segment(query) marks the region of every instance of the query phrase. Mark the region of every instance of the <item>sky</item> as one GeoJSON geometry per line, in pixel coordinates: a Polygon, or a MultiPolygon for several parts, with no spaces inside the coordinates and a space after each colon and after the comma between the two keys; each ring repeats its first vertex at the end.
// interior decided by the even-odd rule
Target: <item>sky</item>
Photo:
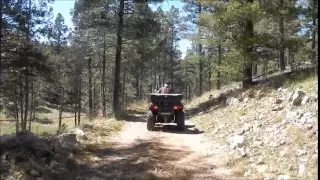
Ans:
{"type": "MultiPolygon", "coordinates": [[[[72,17],[70,14],[71,10],[73,9],[75,0],[57,0],[53,3],[52,8],[53,6],[53,11],[55,18],[58,13],[61,13],[65,19],[65,24],[69,27],[73,27],[72,21],[72,17]]],[[[163,11],[168,11],[171,6],[173,6],[177,8],[182,9],[183,3],[178,0],[166,0],[160,5],[158,6],[162,6],[163,11]]],[[[181,52],[182,52],[182,58],[184,58],[187,50],[191,45],[190,41],[186,39],[182,39],[179,43],[179,47],[181,52]]]]}

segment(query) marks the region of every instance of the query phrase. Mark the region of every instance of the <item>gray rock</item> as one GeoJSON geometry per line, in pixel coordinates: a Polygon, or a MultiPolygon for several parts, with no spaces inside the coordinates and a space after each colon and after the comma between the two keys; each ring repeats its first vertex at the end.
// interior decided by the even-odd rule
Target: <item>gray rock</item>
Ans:
{"type": "Polygon", "coordinates": [[[85,134],[84,131],[78,128],[75,128],[68,131],[69,134],[84,135],[85,134]]]}
{"type": "Polygon", "coordinates": [[[275,104],[280,104],[284,101],[282,100],[284,99],[278,98],[275,100],[275,104]]]}
{"type": "Polygon", "coordinates": [[[304,105],[308,103],[310,99],[309,96],[304,96],[301,102],[302,105],[304,105]]]}
{"type": "Polygon", "coordinates": [[[239,135],[235,135],[229,138],[229,143],[232,149],[234,149],[238,147],[242,147],[244,143],[245,139],[244,140],[244,136],[239,135]]]}
{"type": "Polygon", "coordinates": [[[304,92],[300,90],[297,90],[290,96],[289,101],[293,103],[292,104],[297,106],[300,105],[301,105],[302,100],[305,94],[304,92]]]}
{"type": "Polygon", "coordinates": [[[35,170],[31,170],[27,172],[29,173],[28,174],[34,177],[40,177],[41,174],[39,174],[41,173],[35,170]]]}
{"type": "Polygon", "coordinates": [[[279,92],[284,92],[288,91],[288,89],[281,87],[276,90],[279,92]]]}
{"type": "Polygon", "coordinates": [[[229,105],[231,105],[239,103],[239,99],[237,98],[231,97],[227,99],[226,103],[229,105]]]}
{"type": "Polygon", "coordinates": [[[252,129],[252,125],[248,123],[244,124],[243,128],[242,128],[244,132],[247,132],[251,130],[252,129]]]}
{"type": "Polygon", "coordinates": [[[259,120],[261,120],[265,118],[264,114],[260,114],[258,117],[259,120]]]}
{"type": "Polygon", "coordinates": [[[61,165],[57,162],[58,161],[52,160],[49,165],[50,168],[53,169],[54,169],[60,166],[61,165]]]}
{"type": "Polygon", "coordinates": [[[257,164],[260,165],[264,164],[264,161],[262,157],[259,157],[257,161],[257,164]]]}
{"type": "Polygon", "coordinates": [[[22,145],[30,145],[30,143],[39,139],[35,134],[27,130],[21,130],[23,131],[19,131],[17,134],[17,138],[21,141],[22,145]]]}
{"type": "Polygon", "coordinates": [[[251,172],[249,169],[248,172],[247,170],[244,174],[244,177],[246,177],[250,176],[251,172]]]}
{"type": "Polygon", "coordinates": [[[303,116],[303,113],[298,111],[289,111],[288,113],[287,111],[286,118],[287,120],[291,122],[293,122],[299,119],[303,116]]]}
{"type": "Polygon", "coordinates": [[[285,145],[286,143],[286,141],[285,140],[281,140],[279,143],[279,145],[285,145]]]}
{"type": "Polygon", "coordinates": [[[298,174],[301,176],[305,176],[306,172],[306,168],[304,164],[299,164],[298,167],[298,174]]]}
{"type": "Polygon", "coordinates": [[[31,132],[27,130],[24,130],[17,133],[17,137],[21,143],[22,148],[24,148],[28,150],[31,150],[36,158],[41,158],[46,156],[53,155],[53,152],[52,152],[50,147],[46,141],[38,137],[31,132]]]}
{"type": "Polygon", "coordinates": [[[276,105],[270,110],[275,111],[280,111],[284,109],[284,107],[280,105],[276,105]]]}
{"type": "Polygon", "coordinates": [[[277,180],[290,180],[291,179],[289,175],[279,175],[277,178],[277,180]]]}
{"type": "Polygon", "coordinates": [[[296,155],[299,157],[302,156],[307,155],[307,151],[303,149],[299,149],[296,151],[296,155]]]}
{"type": "Polygon", "coordinates": [[[56,139],[56,141],[54,144],[55,151],[62,154],[66,156],[70,153],[74,152],[76,150],[81,150],[83,147],[77,140],[76,134],[72,134],[66,133],[68,134],[63,134],[59,135],[56,139]]]}
{"type": "Polygon", "coordinates": [[[293,92],[295,91],[291,92],[288,94],[288,98],[287,98],[290,103],[292,100],[292,98],[295,92],[293,92]]]}
{"type": "Polygon", "coordinates": [[[242,157],[246,157],[247,155],[247,153],[245,149],[243,148],[239,148],[237,149],[239,153],[242,157]]]}
{"type": "Polygon", "coordinates": [[[1,136],[0,137],[0,150],[11,149],[19,146],[20,144],[20,142],[18,138],[13,134],[5,134],[1,136]]]}
{"type": "Polygon", "coordinates": [[[309,130],[313,129],[313,125],[311,124],[307,124],[307,129],[309,130]]]}

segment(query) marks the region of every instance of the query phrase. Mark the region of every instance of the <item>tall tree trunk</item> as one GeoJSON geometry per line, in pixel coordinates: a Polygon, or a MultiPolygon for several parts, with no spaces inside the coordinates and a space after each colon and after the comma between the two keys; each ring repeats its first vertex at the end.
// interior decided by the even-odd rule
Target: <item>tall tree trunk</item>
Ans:
{"type": "Polygon", "coordinates": [[[217,75],[217,79],[216,86],[217,90],[220,90],[221,86],[221,72],[219,68],[219,67],[221,64],[221,56],[222,54],[221,43],[219,39],[218,46],[218,60],[217,64],[218,66],[217,75]]]}
{"type": "Polygon", "coordinates": [[[255,61],[255,63],[253,63],[253,71],[254,77],[257,77],[258,73],[258,65],[255,61]]]}
{"type": "Polygon", "coordinates": [[[123,73],[122,86],[122,90],[121,94],[122,96],[122,106],[124,109],[125,105],[125,91],[126,77],[126,70],[124,70],[123,73]]]}
{"type": "MultiPolygon", "coordinates": [[[[252,84],[252,61],[253,63],[252,57],[252,53],[253,49],[251,43],[246,42],[246,44],[243,51],[244,59],[244,63],[243,78],[242,87],[245,88],[249,88],[252,84]]],[[[245,23],[245,31],[244,33],[245,39],[252,39],[254,35],[253,30],[253,22],[250,20],[246,20],[245,23]]],[[[247,3],[253,3],[253,0],[247,0],[247,3]]]]}
{"type": "Polygon", "coordinates": [[[213,56],[212,47],[211,49],[208,65],[209,68],[208,73],[208,91],[211,91],[212,89],[212,81],[211,83],[212,79],[212,54],[213,56]]]}
{"type": "Polygon", "coordinates": [[[97,113],[97,106],[99,102],[99,99],[97,97],[97,84],[96,79],[94,79],[93,86],[93,112],[95,117],[97,113]]]}
{"type": "Polygon", "coordinates": [[[74,104],[75,108],[74,109],[74,124],[76,128],[77,126],[77,110],[76,106],[78,105],[74,104]]]}
{"type": "Polygon", "coordinates": [[[78,124],[76,125],[80,126],[81,110],[82,107],[81,106],[82,92],[82,88],[81,90],[82,86],[81,75],[79,77],[78,92],[78,117],[77,121],[78,119],[78,124]]]}
{"type": "Polygon", "coordinates": [[[29,106],[29,78],[28,74],[29,76],[29,71],[28,67],[26,67],[25,72],[25,101],[24,116],[24,123],[23,128],[26,129],[27,125],[27,121],[29,106]]]}
{"type": "Polygon", "coordinates": [[[88,86],[89,84],[89,93],[88,91],[89,99],[89,119],[91,122],[92,118],[93,107],[92,94],[92,70],[91,65],[92,59],[90,56],[88,59],[88,67],[89,77],[88,82],[89,80],[88,84],[89,82],[88,86]]]}
{"type": "Polygon", "coordinates": [[[171,77],[171,85],[173,89],[174,83],[174,62],[173,58],[174,48],[174,23],[172,19],[171,34],[171,50],[170,55],[171,71],[170,75],[171,77]]]}
{"type": "Polygon", "coordinates": [[[61,130],[62,121],[63,105],[64,101],[63,103],[64,97],[64,89],[62,83],[64,79],[64,75],[62,75],[61,68],[60,64],[58,68],[59,78],[59,118],[58,116],[59,120],[59,130],[61,130]]]}
{"type": "Polygon", "coordinates": [[[21,122],[20,120],[21,124],[21,129],[24,130],[25,130],[24,127],[24,109],[23,96],[24,98],[23,93],[23,83],[22,78],[22,74],[20,71],[19,76],[19,85],[20,83],[19,89],[19,93],[20,109],[20,114],[21,118],[20,116],[21,122]]]}
{"type": "Polygon", "coordinates": [[[116,49],[115,66],[114,86],[113,93],[113,112],[115,113],[115,117],[118,118],[120,114],[119,107],[119,97],[120,79],[121,56],[122,46],[122,38],[123,24],[124,6],[125,3],[124,0],[120,0],[120,4],[118,13],[119,19],[117,30],[117,45],[116,49]]]}
{"type": "MultiPolygon", "coordinates": [[[[202,55],[203,48],[201,44],[199,42],[198,47],[198,53],[200,57],[199,60],[199,95],[202,95],[203,91],[203,53],[202,55]]],[[[202,10],[202,6],[200,2],[199,1],[198,8],[198,13],[201,14],[202,10]]],[[[200,28],[199,30],[199,34],[201,34],[200,28]]],[[[198,23],[198,27],[200,27],[199,22],[198,23]]]]}
{"type": "Polygon", "coordinates": [[[141,100],[142,96],[142,92],[143,92],[142,86],[143,78],[144,64],[144,59],[145,57],[143,52],[141,55],[140,73],[139,76],[140,80],[139,81],[139,87],[138,85],[139,89],[139,97],[141,100]]]}
{"type": "Polygon", "coordinates": [[[64,88],[61,88],[62,90],[59,102],[60,106],[59,104],[59,130],[61,128],[62,124],[62,117],[64,105],[64,88]]]}
{"type": "MultiPolygon", "coordinates": [[[[279,53],[279,62],[280,70],[283,71],[285,70],[285,54],[284,37],[284,16],[281,11],[280,14],[279,26],[280,34],[280,42],[279,46],[280,44],[279,53]]],[[[283,9],[284,3],[283,1],[285,0],[280,0],[280,11],[284,10],[283,9]]]]}
{"type": "Polygon", "coordinates": [[[315,44],[316,46],[316,34],[317,18],[318,15],[317,12],[318,7],[317,6],[318,0],[313,0],[312,9],[313,13],[312,11],[312,42],[311,46],[312,52],[311,62],[314,64],[317,64],[316,53],[315,44]]]}
{"type": "Polygon", "coordinates": [[[156,57],[155,62],[155,66],[153,67],[154,69],[153,73],[154,71],[154,88],[152,89],[152,93],[155,89],[158,90],[157,87],[157,72],[158,62],[157,64],[158,59],[156,57]]]}
{"type": "Polygon", "coordinates": [[[30,106],[30,110],[29,123],[29,127],[28,128],[30,132],[31,130],[31,125],[33,118],[32,116],[34,111],[35,106],[34,105],[34,82],[32,79],[31,84],[31,95],[30,106]]]}
{"type": "Polygon", "coordinates": [[[136,96],[139,97],[140,91],[139,92],[140,85],[139,87],[140,82],[139,81],[140,79],[139,74],[140,74],[138,70],[135,74],[136,74],[135,77],[135,84],[136,92],[136,96]]]}
{"type": "Polygon", "coordinates": [[[76,84],[73,86],[73,91],[74,91],[73,95],[73,99],[74,113],[74,124],[76,128],[77,126],[77,119],[78,103],[78,79],[75,79],[76,84]]]}
{"type": "Polygon", "coordinates": [[[14,102],[15,108],[15,112],[16,126],[16,133],[20,131],[19,116],[19,111],[18,102],[19,104],[18,99],[18,93],[17,88],[14,88],[15,96],[14,96],[15,98],[14,102]]]}
{"type": "Polygon", "coordinates": [[[106,86],[105,82],[106,76],[106,42],[105,37],[106,39],[106,35],[104,32],[104,41],[103,45],[104,43],[103,52],[103,58],[102,75],[102,88],[101,86],[102,94],[102,113],[104,118],[106,118],[106,100],[107,102],[106,95],[106,86]]]}
{"type": "MultiPolygon", "coordinates": [[[[162,81],[163,81],[161,86],[162,86],[166,83],[167,71],[167,65],[166,67],[167,63],[167,51],[165,48],[164,53],[164,63],[162,64],[163,70],[163,74],[162,81]]],[[[166,36],[165,42],[167,42],[167,38],[166,36]]]]}
{"type": "Polygon", "coordinates": [[[263,62],[263,73],[264,75],[267,74],[268,70],[268,60],[264,59],[263,62]]]}

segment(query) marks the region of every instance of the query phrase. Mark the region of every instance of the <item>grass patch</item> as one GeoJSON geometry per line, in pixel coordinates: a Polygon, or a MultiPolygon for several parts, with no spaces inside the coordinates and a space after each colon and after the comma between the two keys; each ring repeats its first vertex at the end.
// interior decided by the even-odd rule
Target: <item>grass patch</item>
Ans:
{"type": "Polygon", "coordinates": [[[301,75],[295,75],[297,76],[293,76],[292,79],[287,80],[284,85],[287,88],[291,90],[298,89],[303,89],[304,91],[311,92],[315,92],[316,82],[318,82],[318,75],[315,75],[305,78],[301,75]]]}
{"type": "MultiPolygon", "coordinates": [[[[58,118],[50,119],[50,121],[52,121],[52,123],[46,124],[40,123],[36,121],[33,121],[31,125],[31,131],[37,135],[52,134],[56,134],[56,133],[58,129],[58,118]]],[[[15,133],[16,131],[15,121],[7,124],[6,125],[3,121],[0,125],[0,135],[11,133],[15,133]]],[[[69,130],[75,127],[74,122],[74,117],[68,117],[62,119],[62,123],[65,124],[66,129],[64,130],[69,130]]],[[[83,124],[89,122],[89,118],[85,116],[82,116],[81,119],[81,124],[83,124]]]]}

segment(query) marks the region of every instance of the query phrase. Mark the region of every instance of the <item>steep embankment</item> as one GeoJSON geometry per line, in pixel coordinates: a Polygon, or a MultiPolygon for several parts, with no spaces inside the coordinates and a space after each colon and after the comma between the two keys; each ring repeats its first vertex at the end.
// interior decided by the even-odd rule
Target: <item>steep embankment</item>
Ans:
{"type": "Polygon", "coordinates": [[[304,79],[299,78],[294,80],[288,81],[276,88],[271,86],[276,84],[261,85],[248,90],[243,90],[239,88],[234,88],[223,93],[217,92],[208,93],[202,97],[196,99],[187,105],[192,115],[191,120],[198,126],[202,128],[214,143],[222,149],[214,156],[225,157],[225,162],[239,177],[263,179],[317,179],[317,162],[318,153],[317,149],[318,125],[318,93],[317,86],[318,76],[304,79]]]}

